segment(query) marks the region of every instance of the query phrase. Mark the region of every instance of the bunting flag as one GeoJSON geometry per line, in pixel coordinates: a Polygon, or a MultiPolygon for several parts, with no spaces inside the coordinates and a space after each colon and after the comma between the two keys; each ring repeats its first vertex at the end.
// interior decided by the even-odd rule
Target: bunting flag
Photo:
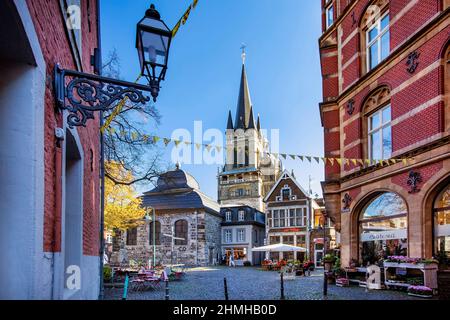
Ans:
{"type": "Polygon", "coordinates": [[[172,31],[172,38],[174,38],[178,32],[181,25],[185,25],[190,15],[191,11],[191,10],[195,9],[198,3],[198,0],[193,0],[192,4],[187,8],[182,17],[181,17],[173,28],[172,31]]]}
{"type": "MultiPolygon", "coordinates": [[[[114,110],[103,125],[102,124],[101,130],[100,128],[102,134],[103,134],[106,128],[110,127],[111,123],[116,116],[120,113],[125,105],[125,104],[129,99],[127,95],[126,97],[121,100],[118,104],[114,110]]],[[[141,73],[134,82],[136,83],[141,79],[142,75],[141,73]]]]}
{"type": "Polygon", "coordinates": [[[167,147],[167,146],[171,141],[171,139],[166,138],[162,139],[164,140],[164,143],[166,147],[167,147]]]}
{"type": "MultiPolygon", "coordinates": [[[[281,157],[286,160],[289,158],[293,160],[299,159],[301,162],[307,161],[311,164],[313,158],[318,165],[322,161],[325,165],[329,164],[334,166],[336,161],[339,166],[345,165],[349,166],[351,162],[355,166],[360,165],[361,167],[374,165],[378,165],[382,167],[387,166],[394,165],[398,163],[402,163],[406,166],[409,163],[414,164],[414,158],[390,159],[385,159],[381,160],[340,158],[313,156],[302,155],[281,153],[261,152],[261,154],[266,154],[277,158],[281,157]]],[[[224,149],[234,149],[234,147],[227,146],[225,147],[219,145],[195,143],[188,141],[184,141],[176,139],[172,139],[156,136],[143,135],[137,132],[131,132],[129,137],[133,140],[142,139],[146,144],[149,140],[156,144],[162,140],[167,148],[172,141],[177,149],[182,142],[187,146],[194,146],[198,151],[204,146],[209,153],[214,149],[219,153],[224,149]]],[[[116,128],[109,127],[105,129],[112,134],[116,132],[116,128]]],[[[123,137],[127,136],[127,132],[123,130],[120,131],[120,136],[123,137]]]]}

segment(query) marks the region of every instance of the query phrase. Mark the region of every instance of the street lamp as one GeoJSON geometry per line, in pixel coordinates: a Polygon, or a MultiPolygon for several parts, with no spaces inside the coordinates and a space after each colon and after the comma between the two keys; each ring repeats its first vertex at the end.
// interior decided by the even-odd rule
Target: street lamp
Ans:
{"type": "Polygon", "coordinates": [[[324,268],[324,274],[323,291],[323,295],[326,296],[327,296],[328,285],[327,276],[327,271],[325,267],[324,259],[326,255],[326,227],[327,215],[324,211],[323,214],[323,221],[322,226],[319,227],[323,230],[323,255],[322,259],[324,268]]]}
{"type": "Polygon", "coordinates": [[[145,14],[145,17],[138,23],[137,27],[136,48],[137,48],[141,67],[141,74],[146,77],[149,82],[152,97],[155,102],[159,93],[160,85],[160,81],[164,80],[167,67],[168,58],[172,35],[172,32],[162,20],[159,13],[152,4],[145,14]]]}
{"type": "MultiPolygon", "coordinates": [[[[58,109],[68,111],[67,123],[70,128],[77,126],[86,126],[87,119],[94,119],[94,112],[103,112],[115,109],[118,102],[127,98],[133,103],[145,104],[150,101],[149,97],[144,96],[143,92],[150,92],[155,103],[160,89],[160,81],[164,80],[165,76],[172,33],[165,23],[161,20],[160,16],[153,3],[137,26],[137,34],[136,45],[141,67],[140,73],[148,80],[148,85],[138,84],[101,76],[97,74],[90,74],[77,71],[64,69],[57,63],[55,64],[54,77],[54,90],[55,98],[58,109]],[[66,77],[70,77],[70,81],[66,81],[66,77]]],[[[98,72],[101,68],[100,50],[96,49],[90,62],[98,72]]]]}

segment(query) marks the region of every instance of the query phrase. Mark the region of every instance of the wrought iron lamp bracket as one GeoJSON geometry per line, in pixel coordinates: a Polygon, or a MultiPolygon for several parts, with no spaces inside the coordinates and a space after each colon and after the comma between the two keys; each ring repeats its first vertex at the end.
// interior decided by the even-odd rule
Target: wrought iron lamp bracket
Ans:
{"type": "Polygon", "coordinates": [[[54,87],[57,110],[68,110],[67,123],[69,127],[86,126],[87,120],[94,119],[94,112],[101,111],[109,111],[115,108],[118,102],[127,97],[133,103],[147,104],[151,99],[142,92],[151,92],[151,87],[149,86],[124,81],[81,72],[63,69],[58,63],[54,71],[54,87]],[[70,79],[66,85],[66,77],[70,79]]]}

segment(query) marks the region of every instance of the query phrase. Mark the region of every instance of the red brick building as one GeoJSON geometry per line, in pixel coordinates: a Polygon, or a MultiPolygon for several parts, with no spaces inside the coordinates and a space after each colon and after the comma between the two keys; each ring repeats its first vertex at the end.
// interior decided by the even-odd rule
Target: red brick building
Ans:
{"type": "Polygon", "coordinates": [[[450,0],[322,0],[323,35],[319,39],[323,84],[323,101],[320,106],[325,143],[325,156],[345,159],[342,164],[327,162],[323,186],[326,209],[333,219],[340,234],[342,264],[346,266],[353,259],[366,264],[394,254],[429,258],[441,250],[450,255],[450,153],[449,70],[450,0]],[[401,161],[379,162],[383,160],[413,158],[406,165],[401,161]]]}
{"type": "Polygon", "coordinates": [[[99,294],[100,252],[99,118],[88,123],[86,128],[70,129],[66,122],[67,114],[56,109],[53,86],[55,64],[59,63],[64,68],[93,74],[90,57],[99,45],[98,20],[98,0],[2,0],[0,4],[0,68],[2,76],[0,80],[0,177],[2,182],[0,188],[1,199],[0,204],[0,299],[97,299],[99,294]],[[62,139],[57,139],[56,132],[58,128],[62,139]],[[70,18],[72,27],[67,22],[70,18]]]}

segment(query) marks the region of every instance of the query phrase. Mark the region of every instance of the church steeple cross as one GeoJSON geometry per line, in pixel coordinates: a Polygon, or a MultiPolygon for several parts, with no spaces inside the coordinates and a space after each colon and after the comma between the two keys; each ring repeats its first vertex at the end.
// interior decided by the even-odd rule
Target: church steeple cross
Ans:
{"type": "Polygon", "coordinates": [[[242,58],[242,63],[245,64],[246,57],[246,53],[245,51],[246,47],[247,47],[245,43],[242,43],[241,47],[240,48],[242,52],[241,56],[242,58]]]}

